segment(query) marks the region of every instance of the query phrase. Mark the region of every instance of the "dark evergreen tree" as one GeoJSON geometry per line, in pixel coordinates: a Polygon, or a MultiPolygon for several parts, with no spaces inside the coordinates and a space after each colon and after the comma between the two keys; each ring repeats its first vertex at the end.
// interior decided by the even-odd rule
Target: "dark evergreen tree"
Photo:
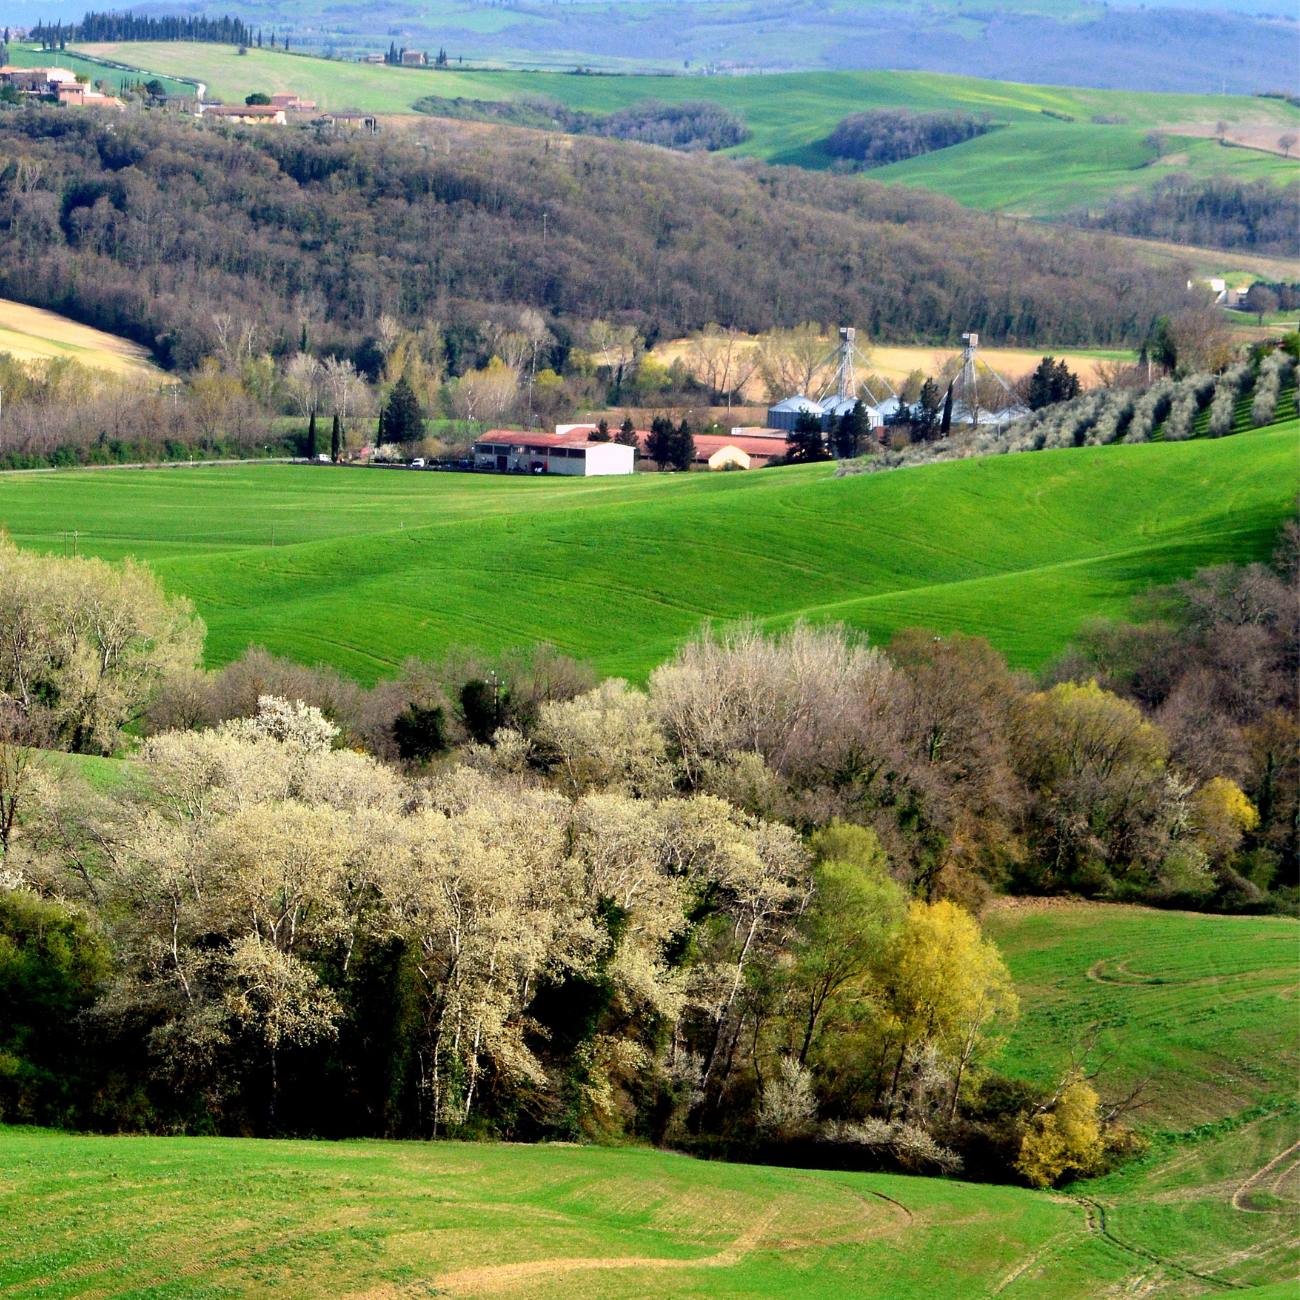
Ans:
{"type": "Polygon", "coordinates": [[[486,744],[491,742],[493,734],[502,723],[509,697],[504,687],[479,679],[472,679],[464,684],[460,693],[461,720],[470,736],[476,743],[486,744]]]}
{"type": "Polygon", "coordinates": [[[316,410],[313,408],[310,415],[305,447],[305,453],[308,459],[315,459],[317,452],[316,410]]]}
{"type": "Polygon", "coordinates": [[[380,418],[379,435],[382,443],[412,443],[424,438],[424,413],[414,392],[404,373],[391,391],[380,418]]]}
{"type": "Polygon", "coordinates": [[[670,460],[674,468],[680,471],[689,470],[695,458],[696,450],[694,439],[688,420],[683,419],[680,425],[673,433],[670,452],[670,460]]]}
{"type": "Polygon", "coordinates": [[[588,441],[592,442],[605,443],[611,441],[611,436],[607,419],[602,418],[598,423],[595,429],[588,433],[588,441]]]}
{"type": "Polygon", "coordinates": [[[793,430],[787,434],[786,462],[791,464],[812,462],[830,459],[830,454],[825,445],[820,417],[810,412],[803,412],[798,416],[793,430]]]}
{"type": "Polygon", "coordinates": [[[1069,370],[1064,360],[1056,361],[1050,355],[1043,358],[1031,377],[1028,388],[1028,404],[1032,410],[1038,410],[1052,404],[1071,399],[1079,394],[1080,388],[1078,377],[1069,370]]]}
{"type": "Polygon", "coordinates": [[[614,442],[640,450],[640,440],[631,417],[627,416],[622,423],[618,432],[614,437],[614,442]]]}
{"type": "Polygon", "coordinates": [[[1170,318],[1163,315],[1156,321],[1148,349],[1150,358],[1172,375],[1176,369],[1178,360],[1177,343],[1170,318]]]}
{"type": "Polygon", "coordinates": [[[676,433],[670,420],[665,417],[659,416],[653,420],[645,441],[645,454],[656,463],[660,470],[672,462],[676,433]]]}
{"type": "Polygon", "coordinates": [[[919,440],[927,441],[933,437],[939,428],[944,404],[944,396],[938,383],[932,378],[927,378],[924,382],[918,400],[912,408],[912,423],[914,434],[919,440]]]}
{"type": "Polygon", "coordinates": [[[850,411],[844,413],[837,422],[832,441],[832,452],[838,459],[850,459],[860,455],[870,432],[869,420],[865,406],[859,398],[850,411]]]}
{"type": "Polygon", "coordinates": [[[331,460],[336,463],[340,460],[342,449],[342,435],[341,420],[337,411],[333,416],[331,439],[331,460]]]}
{"type": "Polygon", "coordinates": [[[408,761],[423,761],[447,749],[445,715],[441,705],[426,709],[412,702],[404,711],[395,718],[392,726],[393,738],[401,758],[408,761]]]}
{"type": "Polygon", "coordinates": [[[951,381],[947,388],[943,403],[940,431],[943,436],[947,436],[950,432],[953,400],[953,384],[951,381]]]}

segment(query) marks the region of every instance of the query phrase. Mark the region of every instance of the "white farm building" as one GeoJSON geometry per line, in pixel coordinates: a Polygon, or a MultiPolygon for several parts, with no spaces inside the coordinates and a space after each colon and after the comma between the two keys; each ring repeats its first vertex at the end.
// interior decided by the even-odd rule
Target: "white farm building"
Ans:
{"type": "Polygon", "coordinates": [[[588,476],[630,474],[634,472],[635,453],[633,448],[612,442],[591,442],[587,440],[587,428],[583,426],[571,432],[560,434],[525,433],[515,430],[489,430],[474,444],[474,462],[477,469],[510,472],[588,476]]]}

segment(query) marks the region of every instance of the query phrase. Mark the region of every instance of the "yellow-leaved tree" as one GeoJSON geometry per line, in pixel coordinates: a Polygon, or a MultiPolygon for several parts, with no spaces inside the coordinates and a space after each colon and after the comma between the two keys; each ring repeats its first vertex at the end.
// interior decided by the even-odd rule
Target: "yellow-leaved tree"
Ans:
{"type": "Polygon", "coordinates": [[[1085,1079],[1075,1076],[1066,1082],[1050,1111],[1036,1115],[1028,1122],[1016,1167],[1033,1186],[1040,1187],[1052,1185],[1071,1169],[1083,1175],[1095,1170],[1103,1154],[1103,1141],[1098,1108],[1098,1095],[1085,1079]]]}
{"type": "Polygon", "coordinates": [[[894,1066],[888,1106],[890,1119],[899,1110],[905,1120],[934,1102],[933,1094],[946,1084],[948,1117],[954,1116],[963,1075],[981,1046],[987,1045],[997,1025],[1010,1026],[1018,1012],[1018,1001],[1009,973],[995,944],[981,933],[978,923],[967,911],[949,900],[932,903],[913,901],[901,927],[883,953],[877,979],[885,1031],[894,1066]]]}
{"type": "Polygon", "coordinates": [[[1189,825],[1211,861],[1220,862],[1232,854],[1239,847],[1244,835],[1256,829],[1260,819],[1256,807],[1233,780],[1217,776],[1204,784],[1191,796],[1189,825]]]}

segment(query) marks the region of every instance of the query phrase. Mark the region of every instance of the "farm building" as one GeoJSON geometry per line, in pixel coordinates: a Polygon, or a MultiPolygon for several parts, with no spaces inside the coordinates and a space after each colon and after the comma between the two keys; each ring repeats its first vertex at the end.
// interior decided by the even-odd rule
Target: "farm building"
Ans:
{"type": "Polygon", "coordinates": [[[286,124],[285,110],[272,105],[247,105],[199,104],[199,113],[201,117],[237,122],[243,124],[267,124],[282,125],[286,124]]]}
{"type": "Polygon", "coordinates": [[[475,468],[505,472],[549,473],[576,476],[602,476],[634,473],[634,448],[611,442],[588,442],[586,427],[561,434],[522,433],[516,430],[489,430],[474,445],[475,468]]]}
{"type": "Polygon", "coordinates": [[[784,455],[788,449],[785,434],[774,430],[750,431],[744,432],[737,430],[731,435],[696,434],[694,438],[696,455],[694,464],[711,469],[722,469],[734,464],[747,469],[761,467],[773,459],[784,455]]]}
{"type": "MultiPolygon", "coordinates": [[[[735,427],[729,435],[697,433],[693,435],[695,447],[694,465],[701,468],[720,469],[733,465],[748,469],[761,467],[776,457],[783,456],[787,449],[785,433],[776,428],[758,427],[735,427]]],[[[556,435],[584,438],[597,428],[593,423],[556,425],[556,435]]],[[[648,431],[637,429],[636,433],[640,452],[644,456],[648,431]]]]}
{"type": "MultiPolygon", "coordinates": [[[[810,414],[819,420],[823,432],[828,432],[842,416],[852,411],[857,398],[836,394],[819,401],[798,394],[775,405],[768,410],[768,424],[777,430],[793,431],[800,415],[810,414]]],[[[878,405],[863,402],[869,428],[876,428],[882,425],[887,415],[898,409],[898,399],[892,395],[878,405]]]]}

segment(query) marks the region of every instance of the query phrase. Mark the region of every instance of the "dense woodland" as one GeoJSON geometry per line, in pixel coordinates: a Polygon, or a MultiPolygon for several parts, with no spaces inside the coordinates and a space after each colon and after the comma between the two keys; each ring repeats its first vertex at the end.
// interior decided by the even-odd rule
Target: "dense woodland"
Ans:
{"type": "Polygon", "coordinates": [[[881,166],[961,143],[994,129],[993,123],[966,114],[943,112],[920,114],[903,110],[873,110],[851,114],[840,121],[825,142],[826,150],[832,157],[852,161],[860,170],[881,166]]]}
{"type": "Polygon", "coordinates": [[[753,332],[813,320],[852,320],[875,336],[945,343],[974,328],[988,341],[1096,345],[1141,341],[1155,318],[1186,304],[1185,277],[1155,271],[1093,237],[996,220],[931,194],[844,177],[672,154],[578,136],[556,149],[549,135],[504,138],[490,128],[451,123],[433,139],[327,140],[302,131],[232,132],[161,119],[114,121],[39,109],[0,114],[0,295],[49,307],[154,347],[166,364],[188,370],[218,351],[216,314],[253,324],[274,355],[298,347],[306,331],[314,349],[340,352],[370,370],[377,360],[366,348],[383,313],[411,327],[426,319],[481,318],[505,305],[534,307],[554,324],[603,318],[633,325],[647,340],[716,322],[753,332]]]}
{"type": "Polygon", "coordinates": [[[1122,1121],[1141,1094],[1115,1095],[1082,1039],[1051,1088],[1000,1077],[992,1055],[1018,1014],[1006,966],[976,920],[990,893],[1059,893],[1230,911],[1294,911],[1297,901],[1297,528],[1290,524],[1271,565],[1223,566],[1151,597],[1132,623],[1098,623],[1038,682],[1016,675],[984,640],[905,630],[882,652],[840,628],[797,626],[775,638],[747,625],[699,635],[636,690],[541,647],[502,658],[459,651],[366,690],[332,672],[283,662],[256,650],[214,674],[198,669],[203,626],[143,568],[0,549],[0,1108],[6,1121],[154,1131],[643,1139],[691,1150],[792,1162],[947,1172],[1043,1185],[1108,1168],[1136,1143],[1122,1121]],[[37,747],[111,751],[125,744],[124,726],[145,733],[128,774],[86,785],[76,764],[37,747]]]}
{"type": "Polygon", "coordinates": [[[1164,177],[1151,189],[1115,198],[1105,209],[1076,214],[1069,220],[1081,227],[1199,247],[1245,250],[1270,256],[1294,258],[1300,248],[1296,229],[1300,216],[1300,179],[1281,186],[1270,180],[1243,182],[1221,177],[1202,179],[1176,174],[1164,177]]]}

